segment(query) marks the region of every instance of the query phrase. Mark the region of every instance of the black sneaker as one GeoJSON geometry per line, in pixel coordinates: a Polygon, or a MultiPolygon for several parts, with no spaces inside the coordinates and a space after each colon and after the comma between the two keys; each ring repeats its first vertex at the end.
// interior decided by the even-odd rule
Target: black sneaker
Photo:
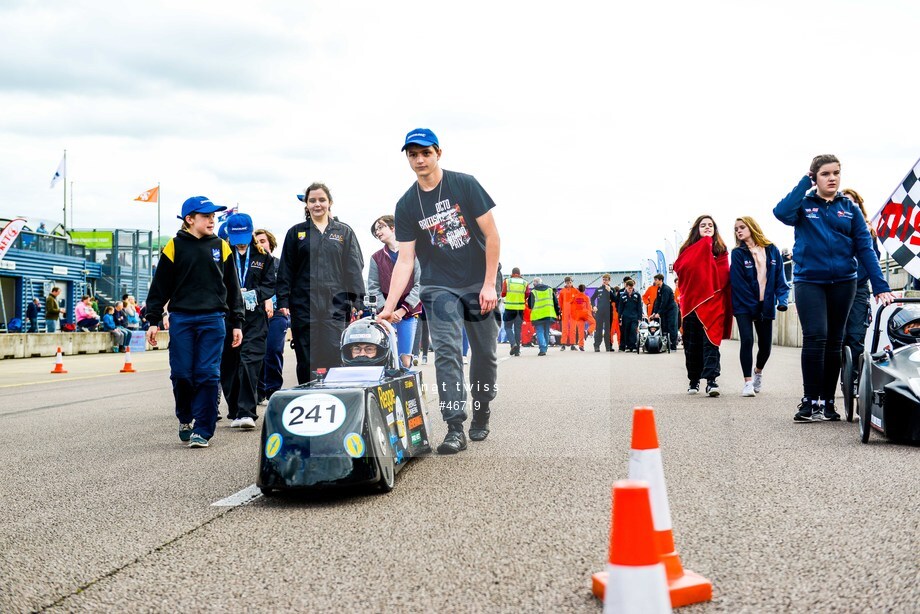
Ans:
{"type": "Polygon", "coordinates": [[[474,410],[469,430],[469,438],[473,441],[482,441],[486,439],[490,431],[489,427],[490,409],[484,402],[479,410],[474,410]]]}
{"type": "Polygon", "coordinates": [[[542,351],[540,351],[537,356],[546,356],[546,352],[542,351]]]}
{"type": "Polygon", "coordinates": [[[821,419],[825,421],[840,421],[841,417],[839,413],[835,411],[833,403],[829,404],[825,403],[825,405],[821,414],[821,419]]]}
{"type": "Polygon", "coordinates": [[[594,349],[595,352],[600,352],[600,348],[597,346],[595,346],[594,349]]]}
{"type": "Polygon", "coordinates": [[[449,430],[442,443],[438,446],[437,451],[440,454],[455,454],[466,449],[467,445],[466,437],[463,431],[463,426],[461,422],[456,424],[449,424],[449,430]]]}
{"type": "Polygon", "coordinates": [[[720,390],[718,385],[715,380],[707,381],[706,392],[710,397],[716,397],[720,396],[720,390]]]}
{"type": "Polygon", "coordinates": [[[561,351],[565,351],[566,350],[566,346],[564,345],[562,346],[561,347],[561,351]]]}
{"type": "Polygon", "coordinates": [[[806,398],[803,398],[801,402],[798,406],[798,411],[794,416],[793,420],[796,422],[800,422],[805,423],[814,421],[813,416],[813,412],[817,410],[817,404],[806,398]]]}
{"type": "Polygon", "coordinates": [[[694,395],[698,394],[700,389],[700,385],[698,381],[695,382],[691,381],[688,387],[688,395],[694,395]]]}

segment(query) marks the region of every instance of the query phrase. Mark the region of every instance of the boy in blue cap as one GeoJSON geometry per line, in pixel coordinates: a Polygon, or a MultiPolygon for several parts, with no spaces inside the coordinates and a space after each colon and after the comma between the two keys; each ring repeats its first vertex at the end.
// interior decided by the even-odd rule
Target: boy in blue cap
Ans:
{"type": "Polygon", "coordinates": [[[242,339],[243,301],[230,246],[214,234],[214,213],[226,209],[201,196],[186,199],[182,207],[183,226],[162,250],[147,300],[147,340],[153,347],[157,345],[156,335],[163,318],[165,305],[169,302],[170,330],[169,357],[180,439],[191,447],[208,447],[216,426],[221,354],[225,335],[225,318],[230,324],[232,347],[240,346],[242,339]]]}
{"type": "MultiPolygon", "coordinates": [[[[268,329],[268,312],[272,310],[272,299],[275,289],[276,275],[274,258],[255,242],[253,234],[254,228],[251,217],[243,212],[230,215],[225,224],[228,236],[228,241],[233,248],[231,258],[236,260],[236,272],[241,288],[245,311],[243,323],[243,343],[238,347],[231,347],[227,338],[221,362],[221,385],[227,404],[231,427],[246,430],[254,429],[257,416],[259,370],[265,354],[268,329]]],[[[226,327],[231,331],[229,322],[226,327]]]]}

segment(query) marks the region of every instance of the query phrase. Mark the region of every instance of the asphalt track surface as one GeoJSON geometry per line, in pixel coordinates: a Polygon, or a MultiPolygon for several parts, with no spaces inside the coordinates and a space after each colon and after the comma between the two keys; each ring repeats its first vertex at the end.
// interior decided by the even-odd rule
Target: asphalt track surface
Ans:
{"type": "MultiPolygon", "coordinates": [[[[626,476],[631,407],[648,404],[656,409],[676,542],[685,566],[714,581],[714,601],[680,609],[685,612],[918,612],[920,603],[920,449],[894,445],[874,435],[869,445],[860,444],[855,423],[794,424],[791,418],[800,393],[799,350],[777,347],[766,371],[764,392],[755,399],[741,399],[737,343],[723,345],[723,398],[687,397],[682,356],[557,351],[543,358],[527,347],[520,358],[507,358],[507,346],[500,346],[499,397],[493,407],[492,435],[460,455],[413,460],[399,475],[395,491],[386,495],[351,492],[317,498],[255,500],[237,507],[215,507],[211,504],[254,484],[259,451],[258,432],[235,432],[223,420],[209,449],[189,450],[178,442],[164,351],[136,355],[137,374],[119,374],[122,355],[66,357],[67,375],[49,376],[50,359],[0,360],[0,467],[0,612],[45,611],[301,611],[600,612],[601,604],[590,594],[590,574],[604,568],[608,548],[611,482],[626,476]]],[[[445,431],[435,406],[428,404],[438,442],[445,431]]],[[[286,374],[293,383],[293,356],[288,356],[286,374]]],[[[433,382],[433,365],[427,365],[426,381],[433,382]]]]}

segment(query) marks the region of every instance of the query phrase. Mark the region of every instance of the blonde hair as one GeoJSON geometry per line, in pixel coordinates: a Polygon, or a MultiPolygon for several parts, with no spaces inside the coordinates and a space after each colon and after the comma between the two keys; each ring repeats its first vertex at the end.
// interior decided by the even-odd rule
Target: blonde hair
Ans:
{"type": "Polygon", "coordinates": [[[877,233],[870,221],[864,205],[864,201],[860,194],[851,188],[846,188],[841,192],[851,200],[859,207],[868,226],[871,235],[873,239],[877,238],[877,233]]]}
{"type": "MultiPolygon", "coordinates": [[[[758,223],[751,216],[743,216],[736,219],[736,222],[740,221],[748,227],[751,233],[751,237],[755,244],[761,247],[765,247],[773,243],[767,239],[758,223]]],[[[736,234],[736,247],[740,247],[743,243],[738,240],[736,234]]]]}

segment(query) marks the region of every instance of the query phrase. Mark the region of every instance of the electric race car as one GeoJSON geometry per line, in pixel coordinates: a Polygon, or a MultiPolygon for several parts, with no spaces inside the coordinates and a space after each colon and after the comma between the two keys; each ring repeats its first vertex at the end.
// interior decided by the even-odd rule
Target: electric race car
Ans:
{"type": "MultiPolygon", "coordinates": [[[[859,419],[859,429],[862,442],[867,444],[872,428],[890,440],[903,443],[920,444],[920,304],[920,298],[902,298],[887,306],[880,306],[867,333],[864,352],[858,359],[858,372],[855,395],[855,404],[859,419]]],[[[844,385],[843,392],[848,421],[852,416],[853,387],[844,385]]],[[[844,351],[844,374],[852,365],[852,357],[844,351]]]]}
{"type": "Polygon", "coordinates": [[[369,317],[354,322],[344,331],[341,339],[342,367],[330,369],[323,379],[273,394],[265,413],[262,430],[257,485],[266,496],[280,492],[366,485],[388,492],[394,487],[396,475],[411,458],[430,453],[429,425],[421,374],[400,369],[396,352],[395,336],[391,328],[369,317]]]}

